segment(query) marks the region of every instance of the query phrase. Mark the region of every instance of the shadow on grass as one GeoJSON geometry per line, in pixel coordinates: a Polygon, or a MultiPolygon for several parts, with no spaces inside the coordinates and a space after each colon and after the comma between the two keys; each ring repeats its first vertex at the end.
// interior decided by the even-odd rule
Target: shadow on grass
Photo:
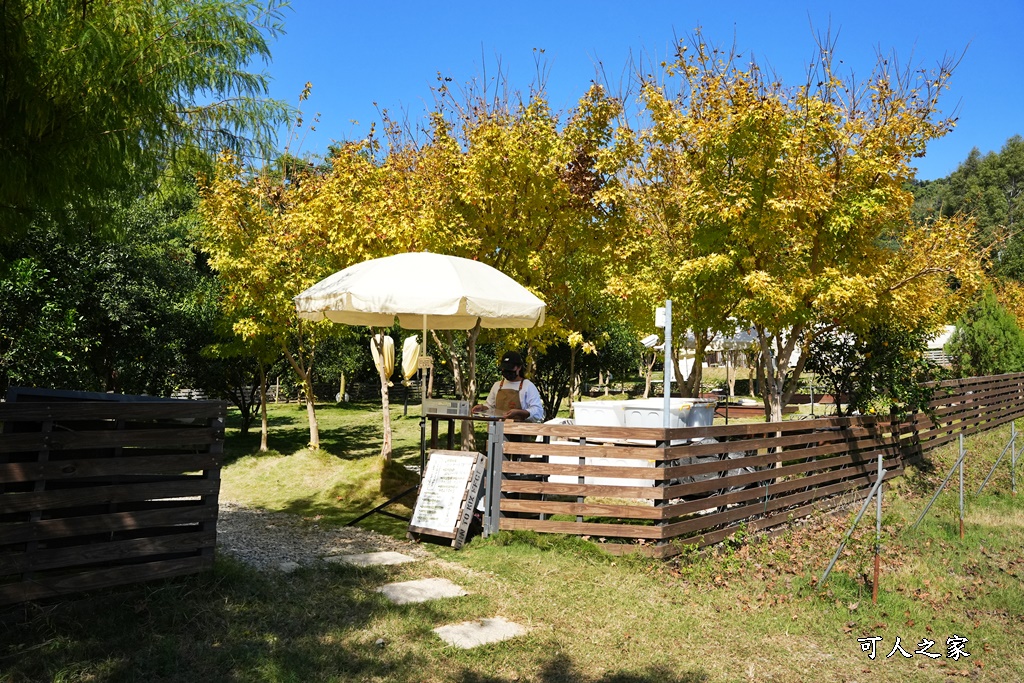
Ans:
{"type": "MultiPolygon", "coordinates": [[[[305,412],[293,416],[276,413],[268,416],[268,427],[271,431],[276,427],[292,427],[300,424],[300,420],[305,425],[305,412]]],[[[242,423],[237,411],[229,411],[225,426],[228,431],[239,431],[242,423]]],[[[258,413],[249,428],[249,436],[254,432],[258,435],[261,428],[261,418],[258,413]]]]}
{"type": "MultiPolygon", "coordinates": [[[[7,681],[77,680],[182,682],[236,680],[312,681],[321,680],[386,680],[398,683],[422,681],[425,667],[438,665],[431,655],[448,649],[430,629],[465,618],[466,607],[473,613],[487,608],[483,597],[472,603],[441,601],[410,606],[393,605],[374,590],[392,578],[391,568],[334,566],[298,570],[291,575],[258,573],[230,558],[219,557],[214,572],[93,593],[53,602],[27,603],[5,613],[0,622],[0,679],[7,681]]],[[[479,660],[452,671],[446,678],[464,683],[510,683],[514,680],[489,674],[495,656],[515,658],[517,671],[536,670],[537,679],[546,683],[694,683],[708,680],[702,671],[674,671],[662,666],[590,676],[580,671],[575,661],[563,656],[545,657],[546,643],[527,642],[480,648],[479,660]]]]}
{"type": "MultiPolygon", "coordinates": [[[[378,455],[382,446],[381,426],[379,420],[380,406],[371,402],[316,405],[319,425],[320,449],[345,461],[378,455]]],[[[309,433],[305,407],[297,404],[286,404],[281,406],[273,406],[269,419],[268,452],[287,455],[308,448],[309,433]]],[[[403,465],[420,466],[420,420],[418,416],[396,417],[392,423],[393,459],[403,465]]],[[[240,421],[236,412],[232,412],[228,417],[225,447],[225,463],[229,464],[244,456],[260,456],[259,447],[261,436],[261,427],[258,419],[246,435],[239,432],[240,421]]]]}
{"type": "Polygon", "coordinates": [[[395,463],[384,468],[380,485],[382,500],[355,504],[351,501],[340,499],[334,504],[307,498],[294,500],[282,507],[281,511],[304,517],[320,516],[324,523],[342,526],[347,525],[389,500],[393,502],[358,522],[357,526],[397,538],[405,538],[415,502],[419,480],[418,475],[395,463]]]}
{"type": "Polygon", "coordinates": [[[287,576],[261,574],[229,559],[219,557],[215,571],[191,577],[96,592],[50,604],[29,603],[19,607],[21,619],[8,618],[0,628],[1,680],[208,681],[235,680],[263,680],[388,679],[390,673],[403,673],[406,680],[423,665],[418,655],[393,653],[387,659],[352,635],[369,627],[372,619],[388,606],[372,589],[388,580],[384,568],[340,568],[336,571],[303,570],[287,576]]]}
{"type": "MultiPolygon", "coordinates": [[[[652,666],[638,672],[631,671],[609,672],[597,677],[592,677],[582,674],[570,658],[563,656],[555,656],[541,665],[537,680],[543,683],[703,683],[709,680],[707,672],[700,670],[681,672],[662,666],[652,666]]],[[[519,680],[517,676],[513,678],[498,677],[465,670],[457,680],[461,683],[508,683],[519,680]]]]}
{"type": "MultiPolygon", "coordinates": [[[[379,453],[380,447],[379,429],[372,426],[348,426],[327,430],[320,430],[320,448],[324,451],[344,460],[360,459],[379,453]]],[[[309,432],[304,430],[271,430],[268,436],[268,453],[291,454],[306,448],[309,444],[309,432]]],[[[260,434],[258,430],[247,435],[236,434],[227,436],[225,450],[225,464],[229,464],[242,457],[265,455],[259,452],[260,434]]],[[[419,452],[418,445],[415,449],[415,456],[418,463],[419,452]]]]}

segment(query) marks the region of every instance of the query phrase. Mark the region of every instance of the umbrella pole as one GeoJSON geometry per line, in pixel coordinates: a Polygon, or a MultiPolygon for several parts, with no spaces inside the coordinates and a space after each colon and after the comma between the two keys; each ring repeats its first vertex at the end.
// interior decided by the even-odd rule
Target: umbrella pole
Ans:
{"type": "MultiPolygon", "coordinates": [[[[426,414],[425,410],[426,396],[426,368],[421,369],[421,449],[420,478],[421,482],[424,474],[426,462],[426,414]]],[[[422,341],[420,358],[424,360],[427,356],[427,317],[425,313],[422,317],[422,341]]]]}

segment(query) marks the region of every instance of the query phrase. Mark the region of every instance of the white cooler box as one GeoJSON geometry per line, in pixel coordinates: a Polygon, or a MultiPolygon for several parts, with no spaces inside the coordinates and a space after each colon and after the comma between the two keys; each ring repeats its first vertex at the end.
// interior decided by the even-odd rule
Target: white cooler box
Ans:
{"type": "MultiPolygon", "coordinates": [[[[575,423],[579,425],[663,428],[664,398],[650,398],[619,401],[579,401],[574,403],[575,423]]],[[[712,399],[670,398],[670,428],[710,426],[713,422],[717,401],[712,399]]],[[[616,486],[655,486],[656,479],[631,479],[608,477],[586,476],[585,484],[616,486]]],[[[619,458],[586,458],[587,466],[631,467],[653,467],[653,461],[619,458]]],[[[564,475],[554,475],[549,478],[550,483],[578,484],[578,478],[564,475]]],[[[577,464],[579,459],[565,456],[551,456],[548,461],[555,464],[577,464]]]]}
{"type": "MultiPolygon", "coordinates": [[[[605,401],[578,401],[573,404],[576,425],[619,427],[627,426],[625,408],[636,401],[622,400],[609,400],[605,401]]],[[[586,476],[583,482],[588,485],[650,487],[655,485],[655,479],[629,479],[609,477],[586,476]]],[[[584,460],[588,466],[631,467],[651,467],[651,461],[621,458],[595,458],[589,457],[584,460]]],[[[551,475],[548,480],[552,483],[569,484],[579,484],[578,477],[563,475],[551,475]]],[[[578,464],[579,458],[564,456],[549,456],[549,462],[553,464],[578,464]]]]}
{"type": "Polygon", "coordinates": [[[630,401],[620,400],[595,401],[577,401],[573,403],[574,422],[579,425],[621,427],[626,426],[624,411],[624,407],[630,401]]]}
{"type": "MultiPolygon", "coordinates": [[[[712,426],[717,402],[713,399],[670,398],[670,428],[712,426]]],[[[653,398],[626,401],[623,407],[626,427],[664,427],[664,398],[653,398]]]]}

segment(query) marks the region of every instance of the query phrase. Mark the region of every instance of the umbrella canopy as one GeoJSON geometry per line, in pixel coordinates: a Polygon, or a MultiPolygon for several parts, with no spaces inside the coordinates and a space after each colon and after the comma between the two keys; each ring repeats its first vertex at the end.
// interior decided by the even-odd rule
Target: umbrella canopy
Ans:
{"type": "Polygon", "coordinates": [[[483,328],[528,328],[543,325],[545,313],[545,303],[505,274],[483,263],[458,257],[424,252],[413,252],[365,261],[331,275],[295,297],[294,301],[299,316],[311,320],[327,319],[343,324],[383,327],[391,326],[396,318],[405,329],[471,329],[479,322],[483,328]]]}
{"type": "Polygon", "coordinates": [[[404,380],[408,383],[416,373],[418,369],[418,362],[420,354],[419,339],[414,335],[406,338],[403,345],[402,360],[402,371],[404,380]]]}
{"type": "Polygon", "coordinates": [[[371,354],[375,365],[378,371],[382,373],[386,378],[390,378],[394,371],[395,365],[395,359],[394,340],[389,336],[385,335],[381,341],[381,335],[375,335],[370,344],[371,354]],[[383,351],[383,356],[378,349],[378,344],[380,344],[383,351]]]}

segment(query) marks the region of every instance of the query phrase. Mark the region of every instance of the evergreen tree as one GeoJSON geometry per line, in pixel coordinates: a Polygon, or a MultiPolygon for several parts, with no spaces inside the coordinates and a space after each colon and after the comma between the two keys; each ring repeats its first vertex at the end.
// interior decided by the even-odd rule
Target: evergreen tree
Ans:
{"type": "Polygon", "coordinates": [[[1017,324],[1015,318],[999,304],[993,291],[989,288],[979,301],[969,308],[957,324],[957,328],[946,348],[955,371],[961,376],[980,376],[1019,372],[1024,371],[1024,332],[1017,324]]]}

